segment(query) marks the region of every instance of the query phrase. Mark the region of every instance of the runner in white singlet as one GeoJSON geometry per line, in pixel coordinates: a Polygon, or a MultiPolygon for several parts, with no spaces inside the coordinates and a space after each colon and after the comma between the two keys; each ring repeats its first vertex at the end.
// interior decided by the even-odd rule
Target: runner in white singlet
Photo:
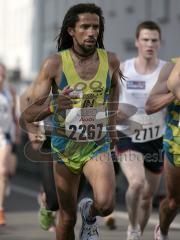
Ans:
{"type": "Polygon", "coordinates": [[[129,224],[127,234],[127,240],[139,240],[148,221],[151,211],[153,195],[158,186],[163,166],[162,156],[162,137],[164,130],[164,115],[162,111],[149,116],[145,112],[144,108],[149,93],[156,82],[161,69],[165,63],[165,62],[157,58],[157,51],[160,46],[161,35],[161,31],[158,25],[154,22],[148,21],[142,23],[137,27],[135,45],[138,50],[138,56],[126,61],[121,65],[121,69],[127,80],[121,83],[121,93],[120,102],[131,104],[137,107],[137,113],[129,119],[141,124],[142,130],[136,129],[133,135],[127,136],[120,138],[117,144],[117,153],[121,168],[129,184],[126,194],[126,204],[129,217],[129,224]]]}
{"type": "Polygon", "coordinates": [[[156,82],[161,69],[164,65],[166,61],[158,60],[157,66],[153,72],[148,74],[141,74],[135,69],[136,59],[134,58],[124,62],[124,67],[123,71],[126,78],[126,82],[122,84],[122,94],[120,98],[120,102],[128,103],[137,107],[137,112],[131,119],[141,124],[142,124],[142,130],[138,130],[131,136],[132,142],[137,143],[142,143],[150,141],[161,138],[164,132],[164,110],[151,115],[146,115],[144,108],[149,93],[156,82]]]}

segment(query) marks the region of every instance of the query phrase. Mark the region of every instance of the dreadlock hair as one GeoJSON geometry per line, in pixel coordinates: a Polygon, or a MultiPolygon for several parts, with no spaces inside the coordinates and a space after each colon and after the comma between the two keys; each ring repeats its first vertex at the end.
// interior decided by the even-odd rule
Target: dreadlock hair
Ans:
{"type": "Polygon", "coordinates": [[[97,47],[105,49],[104,48],[103,40],[104,28],[104,20],[103,13],[100,7],[99,7],[93,3],[81,3],[71,7],[67,12],[64,18],[62,25],[61,30],[59,34],[56,39],[57,41],[57,47],[58,51],[64,50],[69,48],[72,47],[73,43],[73,40],[71,36],[69,35],[68,30],[69,27],[75,27],[75,25],[79,18],[78,14],[88,13],[97,14],[99,17],[100,24],[99,31],[99,35],[97,41],[97,47]]]}

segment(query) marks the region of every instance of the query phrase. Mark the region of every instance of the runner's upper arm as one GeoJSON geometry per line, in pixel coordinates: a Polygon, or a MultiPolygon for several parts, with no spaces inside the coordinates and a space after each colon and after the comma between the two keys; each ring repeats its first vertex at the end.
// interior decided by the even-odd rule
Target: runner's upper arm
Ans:
{"type": "Polygon", "coordinates": [[[178,58],[175,64],[174,66],[173,64],[174,67],[168,79],[168,81],[172,81],[175,79],[173,78],[178,78],[179,80],[180,74],[180,58],[178,58]]]}
{"type": "Polygon", "coordinates": [[[121,74],[120,65],[120,61],[116,54],[111,52],[108,53],[109,68],[112,84],[113,87],[114,85],[118,84],[119,78],[121,77],[120,72],[121,74]]]}
{"type": "Polygon", "coordinates": [[[34,87],[32,82],[27,88],[20,96],[20,111],[22,112],[30,105],[28,104],[29,102],[28,100],[31,98],[33,89],[34,87]]]}
{"type": "Polygon", "coordinates": [[[30,103],[39,102],[39,104],[43,103],[48,96],[51,90],[52,80],[57,78],[58,72],[59,74],[59,69],[60,65],[59,56],[56,54],[46,59],[43,63],[39,73],[37,77],[33,83],[32,87],[31,96],[29,93],[29,97],[30,103]]]}
{"type": "Polygon", "coordinates": [[[174,64],[170,62],[164,65],[164,66],[161,70],[157,81],[150,93],[150,94],[146,102],[145,109],[145,110],[147,114],[151,114],[156,112],[167,106],[172,100],[173,102],[174,97],[167,87],[167,80],[173,68],[174,64]]]}
{"type": "Polygon", "coordinates": [[[153,95],[159,94],[168,93],[169,91],[167,87],[167,80],[174,66],[174,64],[170,62],[169,62],[165,64],[161,70],[157,81],[152,90],[149,97],[153,97],[153,95]]]}
{"type": "Polygon", "coordinates": [[[117,55],[113,53],[109,53],[109,66],[111,73],[111,86],[109,100],[111,104],[110,103],[109,109],[112,111],[117,111],[118,107],[120,87],[120,82],[121,74],[119,66],[120,66],[120,61],[117,56],[117,55]]]}
{"type": "Polygon", "coordinates": [[[174,67],[172,71],[167,80],[167,86],[169,90],[173,92],[173,93],[178,99],[179,94],[178,93],[180,90],[180,58],[178,58],[174,67]]]}

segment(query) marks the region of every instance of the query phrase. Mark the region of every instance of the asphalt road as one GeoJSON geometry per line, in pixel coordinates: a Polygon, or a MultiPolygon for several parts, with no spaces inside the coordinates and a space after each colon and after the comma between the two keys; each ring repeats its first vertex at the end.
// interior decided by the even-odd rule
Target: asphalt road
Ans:
{"type": "MultiPolygon", "coordinates": [[[[18,175],[12,180],[11,193],[9,197],[7,197],[5,207],[6,211],[7,225],[0,228],[0,240],[55,240],[55,233],[53,233],[41,230],[38,224],[38,219],[37,214],[38,210],[37,195],[40,185],[38,181],[28,176],[24,176],[18,175]]],[[[103,219],[99,218],[100,232],[100,239],[105,240],[126,240],[127,218],[127,214],[124,209],[124,206],[117,206],[121,210],[116,210],[115,215],[116,213],[117,229],[115,230],[109,230],[105,225],[103,219]]],[[[154,210],[151,217],[148,225],[142,238],[144,240],[153,240],[153,230],[155,225],[158,221],[158,210],[154,210]]],[[[170,231],[170,240],[180,240],[180,216],[178,216],[174,222],[170,231]]],[[[78,233],[80,228],[81,222],[80,216],[78,212],[78,218],[77,223],[75,229],[76,235],[76,239],[78,239],[78,233]]]]}

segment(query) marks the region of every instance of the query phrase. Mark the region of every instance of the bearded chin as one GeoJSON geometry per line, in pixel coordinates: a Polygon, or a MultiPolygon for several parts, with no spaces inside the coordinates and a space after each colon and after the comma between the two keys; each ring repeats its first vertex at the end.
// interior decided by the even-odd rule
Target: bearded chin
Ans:
{"type": "Polygon", "coordinates": [[[88,46],[81,44],[79,44],[79,46],[81,49],[85,54],[89,54],[94,52],[96,48],[96,44],[95,46],[88,46]]]}

